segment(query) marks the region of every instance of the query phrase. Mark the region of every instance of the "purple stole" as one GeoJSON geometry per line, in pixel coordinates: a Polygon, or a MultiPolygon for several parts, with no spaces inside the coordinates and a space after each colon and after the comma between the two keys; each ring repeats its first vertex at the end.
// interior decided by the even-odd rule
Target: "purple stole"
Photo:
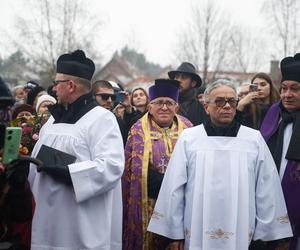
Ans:
{"type": "MultiPolygon", "coordinates": [[[[300,237],[300,166],[297,162],[289,159],[282,179],[282,187],[285,200],[289,217],[291,223],[294,236],[289,249],[291,250],[296,249],[297,238],[295,237],[300,237]]],[[[260,130],[265,140],[268,141],[278,128],[280,116],[280,111],[279,102],[272,105],[268,111],[265,117],[260,130]]],[[[300,141],[299,144],[300,147],[300,141]]]]}

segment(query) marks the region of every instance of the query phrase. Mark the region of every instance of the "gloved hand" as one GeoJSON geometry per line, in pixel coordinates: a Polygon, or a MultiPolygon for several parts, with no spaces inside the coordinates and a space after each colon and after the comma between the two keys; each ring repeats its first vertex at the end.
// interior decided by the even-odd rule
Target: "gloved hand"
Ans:
{"type": "Polygon", "coordinates": [[[72,182],[69,170],[67,166],[57,165],[51,165],[49,166],[45,166],[40,170],[43,172],[44,172],[59,182],[63,183],[69,186],[72,186],[72,182]]]}
{"type": "Polygon", "coordinates": [[[24,188],[25,183],[27,179],[29,171],[29,162],[25,160],[21,159],[18,159],[5,166],[5,175],[6,179],[10,185],[12,187],[19,190],[24,188]]]}

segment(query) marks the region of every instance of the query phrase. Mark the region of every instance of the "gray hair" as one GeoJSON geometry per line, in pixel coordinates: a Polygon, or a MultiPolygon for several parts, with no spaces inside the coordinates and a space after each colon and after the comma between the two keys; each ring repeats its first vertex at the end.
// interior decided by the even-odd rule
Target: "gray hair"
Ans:
{"type": "Polygon", "coordinates": [[[15,97],[17,89],[24,89],[24,86],[22,85],[18,85],[12,88],[12,95],[15,97]]]}
{"type": "Polygon", "coordinates": [[[238,97],[237,90],[234,83],[231,81],[224,79],[220,79],[208,85],[204,93],[204,99],[207,104],[209,101],[209,96],[210,94],[213,90],[218,88],[222,86],[226,86],[232,88],[234,91],[237,99],[238,97]]]}

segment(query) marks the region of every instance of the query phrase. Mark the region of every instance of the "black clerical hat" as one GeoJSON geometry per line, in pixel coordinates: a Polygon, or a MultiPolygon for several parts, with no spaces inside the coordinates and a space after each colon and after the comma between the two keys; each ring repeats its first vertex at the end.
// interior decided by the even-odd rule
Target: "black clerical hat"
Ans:
{"type": "Polygon", "coordinates": [[[86,57],[84,51],[80,50],[75,51],[68,54],[64,54],[59,57],[57,61],[57,73],[60,73],[74,76],[89,80],[91,80],[94,72],[95,71],[95,67],[94,62],[90,59],[86,57]]]}
{"type": "Polygon", "coordinates": [[[295,81],[300,83],[300,53],[298,53],[293,57],[286,57],[283,59],[282,60],[280,64],[282,76],[282,78],[281,82],[288,80],[295,81]]]}
{"type": "Polygon", "coordinates": [[[176,74],[178,73],[182,73],[186,74],[191,75],[192,79],[196,81],[197,84],[196,87],[200,87],[202,83],[202,80],[200,76],[196,73],[196,69],[194,65],[188,62],[183,62],[176,70],[168,72],[168,77],[169,75],[170,79],[174,79],[176,74]]]}

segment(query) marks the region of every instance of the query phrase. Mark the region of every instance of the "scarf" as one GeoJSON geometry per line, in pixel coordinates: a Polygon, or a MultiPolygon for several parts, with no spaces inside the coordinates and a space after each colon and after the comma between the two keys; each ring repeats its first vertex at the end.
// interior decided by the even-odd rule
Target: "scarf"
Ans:
{"type": "Polygon", "coordinates": [[[236,137],[240,127],[240,122],[235,119],[227,126],[222,127],[218,127],[214,125],[211,121],[211,119],[207,119],[203,124],[206,132],[208,136],[223,136],[232,137],[236,137]]]}
{"type": "Polygon", "coordinates": [[[98,106],[93,97],[91,93],[80,96],[76,101],[75,101],[67,106],[67,108],[66,108],[61,104],[50,105],[48,108],[55,121],[54,123],[65,123],[74,124],[83,116],[89,111],[95,107],[98,106]]]}
{"type": "Polygon", "coordinates": [[[279,110],[281,118],[278,127],[277,132],[273,134],[268,142],[268,146],[270,147],[274,160],[278,169],[280,168],[283,147],[284,131],[288,124],[293,123],[293,130],[286,155],[285,156],[286,160],[300,161],[300,149],[299,145],[300,137],[300,110],[290,113],[281,105],[279,105],[280,110],[279,110]]]}

